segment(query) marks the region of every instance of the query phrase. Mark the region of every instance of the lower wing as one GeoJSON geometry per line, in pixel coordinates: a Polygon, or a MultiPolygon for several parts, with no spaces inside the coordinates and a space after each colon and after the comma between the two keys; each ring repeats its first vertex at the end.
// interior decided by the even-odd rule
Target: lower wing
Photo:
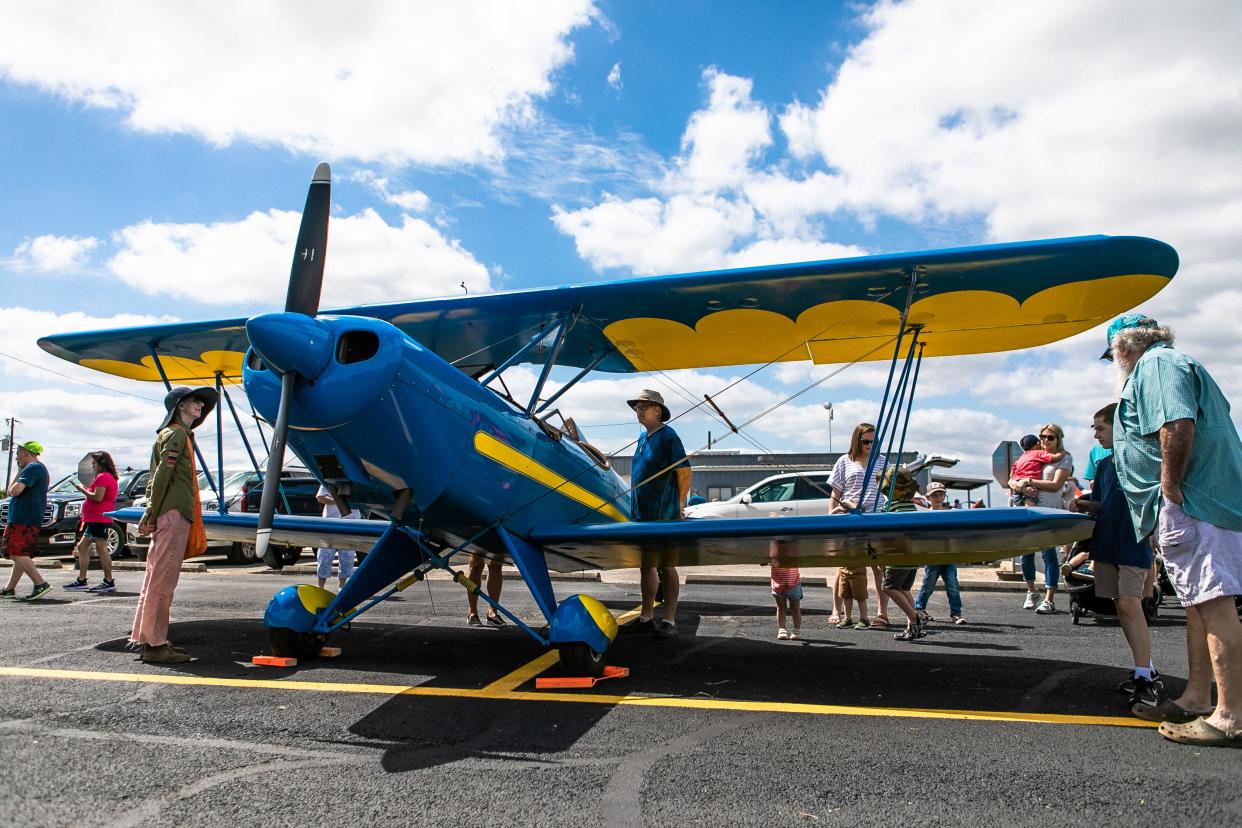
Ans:
{"type": "MultiPolygon", "coordinates": [[[[271,543],[285,546],[338,548],[366,551],[372,547],[389,525],[387,521],[275,515],[271,543]]],[[[204,512],[203,519],[206,534],[210,539],[254,543],[258,519],[257,513],[225,513],[204,512]]],[[[144,510],[131,508],[108,513],[112,517],[126,523],[139,523],[144,510]]]]}
{"type": "Polygon", "coordinates": [[[1090,537],[1095,522],[1088,516],[1041,508],[1004,509],[955,510],[798,517],[636,522],[542,527],[531,533],[530,542],[560,556],[578,560],[592,568],[607,569],[657,565],[674,566],[767,564],[773,551],[781,562],[803,566],[916,565],[980,562],[1005,558],[1090,537]]]}

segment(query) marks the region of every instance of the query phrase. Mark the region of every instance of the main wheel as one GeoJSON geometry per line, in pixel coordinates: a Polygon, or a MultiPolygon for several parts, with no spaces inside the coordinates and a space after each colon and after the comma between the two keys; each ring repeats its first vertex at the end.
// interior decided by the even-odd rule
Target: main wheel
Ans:
{"type": "Polygon", "coordinates": [[[268,629],[273,655],[280,657],[289,657],[304,660],[317,656],[326,641],[326,635],[311,632],[299,633],[291,629],[273,627],[268,629]]]}
{"type": "Polygon", "coordinates": [[[302,547],[281,547],[277,553],[282,565],[291,565],[296,563],[302,555],[302,547]]]}
{"type": "Polygon", "coordinates": [[[558,645],[562,672],[565,676],[598,678],[603,675],[605,664],[604,654],[596,652],[586,644],[581,642],[572,642],[558,645]]]}

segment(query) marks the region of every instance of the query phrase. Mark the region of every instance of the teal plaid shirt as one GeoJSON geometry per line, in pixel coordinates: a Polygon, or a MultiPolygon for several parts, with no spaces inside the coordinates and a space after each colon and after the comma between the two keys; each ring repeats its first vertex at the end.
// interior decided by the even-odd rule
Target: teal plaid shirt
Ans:
{"type": "Polygon", "coordinates": [[[1194,420],[1195,430],[1190,457],[1182,487],[1185,513],[1224,529],[1242,531],[1242,443],[1231,419],[1229,403],[1205,368],[1194,359],[1158,341],[1141,356],[1123,388],[1114,421],[1114,456],[1119,480],[1126,496],[1138,540],[1155,531],[1160,500],[1161,455],[1158,430],[1166,423],[1181,419],[1194,420]]]}

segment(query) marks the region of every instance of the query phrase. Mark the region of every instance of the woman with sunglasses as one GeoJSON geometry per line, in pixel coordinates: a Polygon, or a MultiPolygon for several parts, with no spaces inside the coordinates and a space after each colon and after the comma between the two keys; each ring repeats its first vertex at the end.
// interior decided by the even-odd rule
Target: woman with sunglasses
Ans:
{"type": "MultiPolygon", "coordinates": [[[[1063,446],[1063,429],[1058,424],[1048,423],[1039,430],[1040,447],[1051,454],[1064,453],[1060,460],[1046,464],[1040,479],[1014,478],[1009,480],[1009,487],[1012,491],[1023,494],[1034,494],[1038,507],[1061,509],[1066,508],[1061,492],[1073,471],[1073,459],[1063,446]]],[[[1054,598],[1059,582],[1059,563],[1056,547],[1043,550],[1045,594],[1041,602],[1035,588],[1035,552],[1021,556],[1021,569],[1028,591],[1022,608],[1033,609],[1040,614],[1051,614],[1056,612],[1054,598]]]]}
{"type": "MultiPolygon", "coordinates": [[[[846,513],[857,508],[864,512],[874,512],[883,511],[887,501],[880,482],[884,471],[884,464],[881,460],[876,463],[871,480],[864,489],[863,485],[875,438],[875,425],[863,422],[857,425],[852,433],[848,452],[837,460],[833,468],[828,482],[832,493],[830,499],[830,514],[846,513]]],[[[883,567],[870,567],[876,587],[880,613],[871,620],[870,625],[885,628],[888,624],[887,609],[888,597],[882,589],[883,567]]]]}

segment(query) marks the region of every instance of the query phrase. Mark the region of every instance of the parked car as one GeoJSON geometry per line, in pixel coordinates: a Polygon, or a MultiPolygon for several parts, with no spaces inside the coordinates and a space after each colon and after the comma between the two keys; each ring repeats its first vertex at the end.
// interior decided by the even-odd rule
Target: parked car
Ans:
{"type": "MultiPolygon", "coordinates": [[[[305,468],[283,469],[281,486],[285,497],[277,500],[277,512],[286,515],[285,499],[296,515],[320,515],[322,508],[316,499],[319,483],[305,468]]],[[[222,490],[227,512],[258,512],[262,489],[258,474],[251,469],[225,470],[222,490]]],[[[239,564],[256,563],[258,559],[253,542],[208,541],[208,550],[225,551],[230,562],[239,564]]],[[[200,501],[205,514],[218,512],[218,501],[204,475],[200,474],[200,501]]],[[[145,560],[150,538],[138,538],[136,526],[130,528],[129,540],[139,560],[145,560]]],[[[283,564],[288,565],[297,562],[303,549],[283,546],[277,548],[283,564]]]]}
{"type": "MultiPolygon", "coordinates": [[[[36,546],[37,553],[47,555],[70,555],[80,535],[81,511],[85,498],[73,485],[74,476],[66,476],[49,488],[43,523],[36,546]]],[[[118,480],[117,509],[133,505],[134,498],[144,496],[148,474],[147,470],[135,471],[131,470],[119,474],[118,480]]],[[[114,520],[107,532],[107,546],[111,557],[118,557],[127,554],[127,529],[124,523],[114,520]]],[[[6,498],[0,502],[0,531],[7,525],[10,500],[6,498]]]]}
{"type": "Polygon", "coordinates": [[[803,473],[788,473],[771,476],[755,484],[726,501],[711,502],[687,507],[684,514],[688,518],[737,518],[824,515],[828,514],[831,490],[828,484],[830,470],[817,470],[803,473]]]}

